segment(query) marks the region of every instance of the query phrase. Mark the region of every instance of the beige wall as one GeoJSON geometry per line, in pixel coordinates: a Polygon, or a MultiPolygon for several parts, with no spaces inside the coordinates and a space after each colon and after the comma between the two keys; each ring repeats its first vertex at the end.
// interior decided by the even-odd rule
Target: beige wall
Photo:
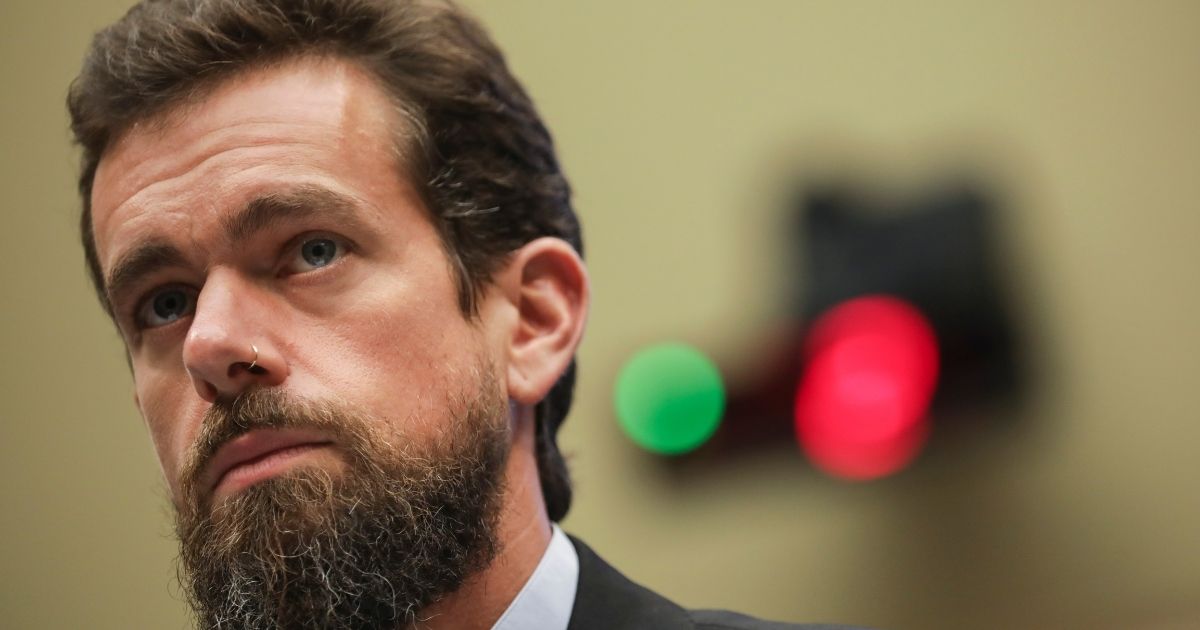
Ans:
{"type": "MultiPolygon", "coordinates": [[[[1193,402],[1200,379],[1200,254],[1200,3],[1125,3],[567,2],[470,2],[491,28],[556,133],[585,225],[595,297],[577,407],[561,438],[573,457],[578,503],[566,523],[631,575],[689,606],[736,608],[771,618],[840,620],[893,628],[1195,627],[1200,621],[1200,419],[1193,402]],[[962,437],[893,480],[855,487],[817,477],[788,449],[714,474],[674,480],[663,476],[616,431],[609,402],[614,372],[638,345],[667,338],[692,341],[735,371],[752,369],[762,328],[779,309],[772,223],[785,174],[853,167],[904,187],[941,168],[965,165],[987,171],[1006,189],[1009,279],[1030,332],[1039,385],[1013,431],[962,437]]],[[[172,579],[174,546],[156,464],[133,405],[119,341],[90,295],[75,237],[74,163],[62,101],[90,33],[123,12],[126,2],[7,0],[0,6],[0,176],[3,180],[0,361],[0,628],[177,628],[188,623],[172,579]]]]}

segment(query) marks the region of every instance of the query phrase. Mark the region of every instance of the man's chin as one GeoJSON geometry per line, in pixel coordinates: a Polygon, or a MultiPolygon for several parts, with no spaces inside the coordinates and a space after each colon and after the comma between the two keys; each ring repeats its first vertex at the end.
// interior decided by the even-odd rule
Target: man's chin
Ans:
{"type": "Polygon", "coordinates": [[[486,567],[494,557],[510,437],[506,401],[485,362],[481,362],[475,384],[466,384],[464,394],[447,402],[446,431],[433,440],[396,449],[373,428],[380,423],[325,401],[295,401],[276,390],[255,390],[228,405],[214,406],[183,481],[177,520],[183,583],[202,627],[271,628],[345,628],[394,627],[414,620],[425,607],[459,588],[467,577],[486,567]],[[305,449],[276,459],[268,457],[219,481],[211,492],[202,492],[201,472],[227,443],[253,431],[305,429],[330,437],[339,447],[305,449]]]}
{"type": "Polygon", "coordinates": [[[324,467],[304,465],[256,483],[220,502],[202,518],[181,524],[182,559],[194,608],[209,625],[216,620],[238,620],[232,627],[259,628],[299,627],[383,627],[407,620],[441,596],[458,589],[465,578],[490,562],[495,552],[494,525],[499,491],[483,476],[450,484],[451,494],[429,481],[444,476],[434,474],[415,483],[379,479],[356,469],[334,475],[324,467]]]}

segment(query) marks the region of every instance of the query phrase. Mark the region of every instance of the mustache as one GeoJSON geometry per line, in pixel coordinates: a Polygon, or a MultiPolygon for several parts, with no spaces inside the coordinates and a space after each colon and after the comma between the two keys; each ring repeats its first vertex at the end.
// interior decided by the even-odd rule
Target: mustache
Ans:
{"type": "Polygon", "coordinates": [[[181,480],[186,496],[199,499],[198,493],[204,492],[201,481],[205,471],[221,447],[240,436],[255,430],[299,428],[317,429],[329,435],[334,441],[352,451],[364,441],[350,414],[329,402],[301,400],[279,388],[258,388],[248,390],[234,397],[218,399],[204,414],[199,433],[184,463],[181,480]]]}

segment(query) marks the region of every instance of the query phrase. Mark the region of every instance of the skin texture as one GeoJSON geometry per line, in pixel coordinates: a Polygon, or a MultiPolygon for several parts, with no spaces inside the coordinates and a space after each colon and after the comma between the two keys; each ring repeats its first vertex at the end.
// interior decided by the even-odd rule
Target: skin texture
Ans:
{"type": "MultiPolygon", "coordinates": [[[[444,405],[457,377],[488,356],[508,397],[512,435],[499,528],[500,554],[490,567],[423,613],[428,627],[487,628],[498,618],[541,558],[550,536],[533,455],[533,409],[568,365],[582,334],[588,299],[586,271],[571,246],[557,239],[539,238],[514,253],[483,293],[478,319],[466,319],[459,308],[451,265],[418,194],[404,176],[392,141],[400,119],[375,80],[349,61],[309,58],[243,72],[221,82],[202,100],[132,126],[109,147],[98,166],[92,200],[97,249],[105,275],[148,243],[174,249],[177,256],[161,258],[109,295],[133,366],[135,393],[173,498],[206,409],[216,400],[255,387],[280,387],[302,398],[341,400],[374,419],[395,440],[430,440],[448,418],[444,405]],[[254,199],[318,190],[350,202],[340,212],[274,213],[256,229],[232,235],[228,225],[254,199]],[[138,314],[157,291],[173,288],[195,296],[194,306],[177,319],[151,328],[138,314]],[[338,244],[339,256],[323,268],[309,266],[299,253],[302,242],[326,237],[338,244]],[[257,369],[248,371],[252,343],[258,350],[257,369]]],[[[342,470],[336,443],[283,459],[280,470],[302,465],[342,470]]]]}

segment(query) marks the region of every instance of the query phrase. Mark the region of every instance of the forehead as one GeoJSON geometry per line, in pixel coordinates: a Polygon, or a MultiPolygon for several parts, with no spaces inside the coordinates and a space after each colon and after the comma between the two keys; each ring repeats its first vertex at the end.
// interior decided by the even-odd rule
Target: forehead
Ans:
{"type": "Polygon", "coordinates": [[[131,126],[110,145],[99,162],[92,190],[92,217],[99,259],[106,269],[119,242],[140,236],[154,223],[189,223],[206,212],[216,212],[263,191],[254,189],[290,180],[321,184],[323,178],[345,183],[345,177],[362,179],[366,160],[373,170],[397,174],[394,138],[395,108],[373,77],[356,65],[340,59],[304,58],[281,64],[250,69],[220,81],[199,102],[182,105],[131,126]]]}

